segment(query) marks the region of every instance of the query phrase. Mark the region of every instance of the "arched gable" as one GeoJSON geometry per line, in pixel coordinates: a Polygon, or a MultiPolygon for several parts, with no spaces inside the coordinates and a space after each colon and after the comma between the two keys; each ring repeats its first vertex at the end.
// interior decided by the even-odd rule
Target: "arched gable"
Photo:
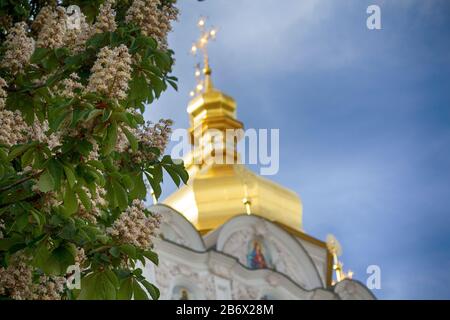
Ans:
{"type": "Polygon", "coordinates": [[[308,290],[321,287],[323,286],[318,272],[311,258],[298,240],[278,226],[263,218],[253,215],[240,215],[231,219],[220,228],[216,244],[216,250],[237,258],[240,263],[251,269],[266,268],[275,270],[286,275],[302,287],[308,290]]]}
{"type": "Polygon", "coordinates": [[[162,216],[162,221],[160,229],[163,239],[167,240],[190,249],[201,252],[205,251],[205,245],[201,236],[195,228],[182,214],[168,206],[161,204],[150,206],[149,210],[158,213],[162,216]]]}

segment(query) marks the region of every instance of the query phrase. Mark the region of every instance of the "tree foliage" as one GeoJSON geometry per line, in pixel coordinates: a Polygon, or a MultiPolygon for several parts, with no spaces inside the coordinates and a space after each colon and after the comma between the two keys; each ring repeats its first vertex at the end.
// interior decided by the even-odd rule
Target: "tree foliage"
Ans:
{"type": "MultiPolygon", "coordinates": [[[[167,171],[177,185],[187,182],[188,176],[182,163],[162,155],[169,132],[168,121],[153,125],[145,124],[142,113],[156,99],[170,86],[176,88],[176,78],[172,76],[173,52],[151,34],[142,32],[142,26],[125,17],[133,1],[121,0],[114,4],[116,26],[110,30],[91,31],[77,49],[65,43],[57,45],[37,45],[42,36],[33,26],[41,9],[49,5],[54,11],[57,6],[79,5],[91,29],[99,19],[99,9],[104,1],[18,1],[0,0],[0,61],[7,61],[8,50],[13,50],[8,42],[8,35],[17,22],[26,22],[26,36],[33,39],[34,49],[27,63],[14,70],[5,63],[0,63],[0,79],[4,79],[3,112],[17,121],[0,130],[19,130],[14,137],[21,136],[17,143],[0,143],[0,277],[0,297],[17,299],[50,298],[39,293],[55,286],[62,279],[67,278],[67,267],[79,263],[81,271],[81,289],[64,288],[55,298],[70,299],[157,299],[159,295],[158,289],[144,278],[140,266],[150,262],[157,265],[158,259],[148,239],[124,239],[118,230],[125,228],[122,221],[133,221],[140,214],[145,214],[139,219],[157,228],[157,217],[141,206],[147,194],[146,182],[151,185],[156,197],[160,196],[163,171],[167,171]],[[99,89],[87,90],[94,83],[95,63],[102,69],[101,52],[111,56],[126,47],[124,54],[130,58],[124,65],[130,67],[128,77],[125,69],[104,75],[105,83],[121,78],[126,88],[124,97],[106,93],[99,89]],[[10,287],[15,281],[29,287],[26,295],[10,287]],[[14,269],[20,270],[22,279],[12,277],[14,269]]],[[[175,5],[173,0],[162,0],[158,5],[160,10],[175,5]]]]}

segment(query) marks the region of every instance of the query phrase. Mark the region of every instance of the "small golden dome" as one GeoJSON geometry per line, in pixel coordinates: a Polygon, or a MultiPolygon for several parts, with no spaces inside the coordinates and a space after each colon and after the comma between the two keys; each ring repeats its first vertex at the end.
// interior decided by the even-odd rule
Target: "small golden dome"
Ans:
{"type": "Polygon", "coordinates": [[[210,78],[210,69],[205,78],[207,84],[205,91],[199,94],[191,100],[187,108],[190,118],[190,135],[194,150],[185,158],[185,163],[190,176],[188,185],[182,187],[165,199],[164,203],[180,212],[195,225],[198,230],[205,232],[218,227],[234,216],[245,212],[261,216],[269,220],[278,222],[297,230],[302,229],[302,204],[296,193],[254,173],[243,165],[238,163],[239,155],[236,149],[237,142],[239,135],[231,148],[224,143],[220,146],[211,143],[211,138],[208,134],[208,130],[214,130],[222,133],[224,138],[226,130],[233,129],[239,131],[243,128],[243,124],[236,119],[236,102],[229,96],[214,88],[210,78]],[[225,159],[232,160],[231,164],[220,164],[210,160],[215,160],[218,155],[223,157],[225,163],[225,159]],[[212,152],[203,152],[208,146],[212,146],[212,152]]]}
{"type": "Polygon", "coordinates": [[[214,39],[216,30],[206,32],[203,19],[200,25],[202,34],[200,40],[191,48],[194,54],[201,48],[204,58],[203,79],[201,79],[200,65],[197,66],[195,75],[197,79],[196,91],[190,93],[194,97],[190,102],[187,109],[190,119],[190,137],[193,150],[185,159],[185,164],[190,176],[188,185],[182,187],[167,198],[164,203],[172,207],[183,214],[199,230],[205,232],[218,227],[234,216],[244,213],[258,215],[280,223],[297,230],[302,229],[302,205],[298,196],[293,192],[269,180],[259,176],[252,172],[239,162],[240,156],[237,150],[237,143],[244,135],[242,122],[236,119],[236,103],[233,98],[214,88],[211,77],[211,70],[208,59],[207,48],[209,40],[214,39]],[[233,135],[231,140],[229,136],[230,130],[233,135]]]}

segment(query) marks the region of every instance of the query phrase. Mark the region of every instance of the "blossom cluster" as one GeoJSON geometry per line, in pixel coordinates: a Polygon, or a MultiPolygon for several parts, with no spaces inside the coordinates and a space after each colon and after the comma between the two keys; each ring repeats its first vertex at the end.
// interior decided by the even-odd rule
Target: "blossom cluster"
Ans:
{"type": "Polygon", "coordinates": [[[27,36],[27,26],[25,22],[18,22],[10,29],[6,37],[5,44],[4,44],[6,49],[5,53],[0,64],[1,67],[5,68],[10,70],[12,74],[16,74],[22,71],[23,69],[28,63],[32,54],[33,54],[35,47],[35,43],[33,38],[27,36]]]}
{"type": "Polygon", "coordinates": [[[59,89],[59,95],[66,98],[73,98],[75,95],[77,90],[83,91],[84,87],[80,81],[80,77],[75,73],[71,73],[69,77],[62,80],[56,89],[59,89]]]}
{"type": "Polygon", "coordinates": [[[36,270],[30,266],[30,258],[23,253],[19,252],[12,256],[7,267],[0,268],[0,295],[7,295],[16,300],[29,300],[33,299],[42,300],[59,300],[64,290],[65,277],[49,276],[43,275],[39,276],[37,282],[33,280],[36,270]]]}
{"type": "Polygon", "coordinates": [[[20,111],[12,111],[5,109],[7,94],[4,88],[7,84],[3,78],[0,78],[0,144],[3,144],[9,147],[26,141],[26,135],[28,131],[29,127],[25,122],[22,116],[20,111]]]}
{"type": "Polygon", "coordinates": [[[169,119],[160,119],[158,123],[154,124],[149,121],[136,129],[128,129],[137,139],[140,145],[138,152],[131,153],[131,148],[128,140],[125,134],[120,129],[116,145],[116,151],[121,152],[130,152],[134,163],[140,163],[146,161],[151,161],[155,159],[156,155],[152,149],[154,148],[158,149],[160,154],[163,153],[169,141],[172,131],[171,126],[173,125],[173,121],[169,119]]]}
{"type": "Polygon", "coordinates": [[[63,277],[57,276],[51,276],[41,275],[39,278],[38,283],[33,285],[33,294],[32,299],[37,300],[60,300],[62,294],[64,290],[64,286],[67,280],[63,277]]]}
{"type": "Polygon", "coordinates": [[[6,90],[4,89],[7,85],[6,81],[2,78],[0,76],[0,110],[4,109],[5,107],[6,102],[7,94],[6,90]]]}
{"type": "Polygon", "coordinates": [[[172,29],[171,22],[177,20],[179,12],[177,8],[172,4],[170,3],[163,5],[160,0],[134,0],[127,12],[126,18],[126,22],[130,23],[131,22],[140,27],[141,31],[144,35],[153,37],[157,42],[160,48],[164,49],[167,48],[167,35],[172,29]]]}
{"type": "Polygon", "coordinates": [[[99,12],[95,23],[93,27],[93,33],[112,32],[116,30],[117,26],[115,19],[115,11],[113,8],[115,1],[113,0],[107,0],[102,4],[100,5],[99,12]]]}
{"type": "Polygon", "coordinates": [[[169,119],[160,119],[158,123],[154,124],[149,121],[141,128],[143,129],[138,132],[138,139],[145,147],[149,147],[156,148],[162,153],[163,153],[167,145],[170,138],[170,135],[172,132],[171,126],[173,125],[173,121],[169,119]]]}
{"type": "Polygon", "coordinates": [[[5,109],[5,103],[7,96],[6,92],[3,88],[7,85],[4,79],[0,78],[0,144],[3,144],[9,147],[18,144],[27,142],[30,139],[48,145],[49,148],[52,149],[60,145],[60,135],[53,133],[49,135],[47,132],[49,128],[47,119],[42,122],[35,120],[33,124],[30,126],[25,122],[20,111],[12,111],[5,109]]]}
{"type": "Polygon", "coordinates": [[[101,209],[107,206],[107,202],[105,198],[106,194],[106,190],[101,187],[97,187],[95,193],[91,192],[88,188],[82,187],[87,196],[90,203],[91,209],[86,208],[82,201],[78,200],[79,206],[79,210],[77,213],[78,216],[92,223],[96,223],[98,218],[101,214],[101,209]]]}
{"type": "Polygon", "coordinates": [[[49,125],[47,120],[42,121],[35,120],[30,128],[28,135],[29,139],[45,144],[51,149],[53,149],[61,145],[60,137],[61,133],[54,133],[48,134],[49,129],[49,125]]]}
{"type": "Polygon", "coordinates": [[[52,133],[50,135],[46,133],[49,129],[47,121],[41,122],[37,120],[30,126],[25,123],[20,111],[12,111],[4,109],[0,111],[0,143],[9,146],[13,146],[18,144],[25,143],[30,139],[47,145],[51,149],[58,147],[61,143],[59,134],[52,133]]]}
{"type": "Polygon", "coordinates": [[[50,9],[47,7],[41,11],[37,18],[40,24],[40,29],[38,33],[36,44],[37,47],[49,48],[53,49],[65,46],[66,34],[66,26],[67,16],[64,7],[58,7],[54,10],[50,9]]]}
{"type": "Polygon", "coordinates": [[[104,95],[109,98],[121,100],[126,98],[126,93],[128,89],[128,83],[131,78],[131,56],[128,51],[128,49],[125,45],[121,45],[112,49],[108,47],[105,47],[101,49],[91,70],[91,74],[87,88],[87,92],[96,92],[104,95]]]}
{"type": "Polygon", "coordinates": [[[128,207],[125,212],[123,212],[110,228],[106,229],[109,234],[120,243],[125,244],[130,244],[143,249],[147,250],[153,246],[153,242],[152,240],[157,234],[161,220],[161,216],[155,213],[147,215],[144,203],[140,200],[134,200],[131,206],[128,207]]]}
{"type": "Polygon", "coordinates": [[[83,51],[86,47],[86,41],[92,36],[93,30],[92,26],[87,22],[86,17],[81,11],[79,17],[79,25],[71,28],[67,28],[65,38],[65,43],[68,48],[74,53],[78,53],[83,51]]]}

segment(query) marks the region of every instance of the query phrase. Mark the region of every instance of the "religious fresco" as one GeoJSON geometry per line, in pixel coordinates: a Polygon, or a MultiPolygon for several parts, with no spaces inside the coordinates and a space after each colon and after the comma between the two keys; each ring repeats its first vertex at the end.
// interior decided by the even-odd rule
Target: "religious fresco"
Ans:
{"type": "Polygon", "coordinates": [[[257,269],[270,268],[270,258],[269,253],[263,240],[261,239],[255,239],[250,241],[248,250],[247,259],[247,267],[253,269],[257,269]]]}

